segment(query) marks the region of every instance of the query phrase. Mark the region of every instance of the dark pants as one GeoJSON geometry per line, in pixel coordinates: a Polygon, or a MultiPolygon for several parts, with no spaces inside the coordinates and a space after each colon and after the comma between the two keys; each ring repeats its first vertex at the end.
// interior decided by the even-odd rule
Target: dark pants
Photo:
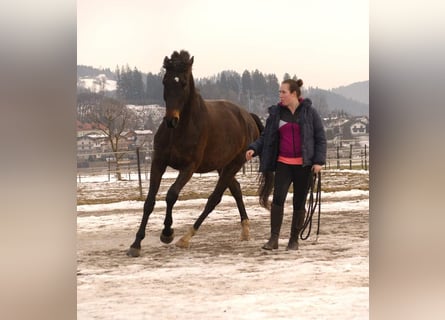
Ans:
{"type": "Polygon", "coordinates": [[[293,210],[303,210],[305,207],[307,194],[310,186],[311,171],[311,167],[309,166],[304,167],[300,165],[289,165],[279,162],[278,162],[275,174],[273,198],[273,204],[280,206],[284,205],[289,188],[291,183],[293,183],[293,210]]]}

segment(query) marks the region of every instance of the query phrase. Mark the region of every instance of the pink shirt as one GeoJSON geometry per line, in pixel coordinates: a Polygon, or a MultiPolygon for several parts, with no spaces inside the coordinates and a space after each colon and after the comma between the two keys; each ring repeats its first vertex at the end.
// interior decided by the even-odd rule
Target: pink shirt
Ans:
{"type": "Polygon", "coordinates": [[[281,115],[281,118],[279,124],[279,133],[280,137],[279,154],[277,161],[287,164],[294,165],[302,165],[303,161],[302,157],[300,127],[298,123],[295,119],[293,115],[288,110],[284,111],[285,113],[281,115]]]}

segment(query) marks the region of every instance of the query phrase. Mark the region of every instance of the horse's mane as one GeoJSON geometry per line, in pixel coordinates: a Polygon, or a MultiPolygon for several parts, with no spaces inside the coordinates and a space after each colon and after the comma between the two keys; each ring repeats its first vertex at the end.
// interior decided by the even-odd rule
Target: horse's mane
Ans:
{"type": "Polygon", "coordinates": [[[174,51],[171,56],[170,59],[166,56],[164,60],[163,67],[168,71],[184,72],[188,70],[188,68],[192,65],[193,61],[193,57],[191,58],[190,59],[190,55],[187,51],[183,50],[179,51],[181,52],[174,51]]]}

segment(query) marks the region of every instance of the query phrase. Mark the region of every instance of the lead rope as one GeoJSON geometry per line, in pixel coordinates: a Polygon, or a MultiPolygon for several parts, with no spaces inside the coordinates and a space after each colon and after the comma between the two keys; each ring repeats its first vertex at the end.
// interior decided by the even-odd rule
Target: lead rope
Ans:
{"type": "Polygon", "coordinates": [[[317,243],[320,229],[321,205],[321,172],[318,172],[318,174],[313,174],[313,176],[310,180],[309,200],[307,206],[307,214],[304,222],[303,227],[300,233],[300,239],[307,240],[311,232],[313,215],[318,205],[318,217],[316,241],[317,243]],[[314,199],[314,187],[316,185],[316,189],[315,202],[314,199]],[[307,235],[305,237],[303,234],[308,227],[307,235]]]}

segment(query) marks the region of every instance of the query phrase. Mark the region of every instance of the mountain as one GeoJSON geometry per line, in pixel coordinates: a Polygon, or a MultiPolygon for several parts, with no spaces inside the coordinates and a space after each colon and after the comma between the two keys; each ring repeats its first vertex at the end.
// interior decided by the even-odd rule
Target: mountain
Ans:
{"type": "Polygon", "coordinates": [[[369,116],[369,104],[360,102],[336,93],[331,90],[326,90],[318,88],[309,88],[307,93],[307,97],[311,99],[315,106],[322,110],[324,106],[324,113],[329,113],[334,111],[338,111],[342,110],[353,116],[360,116],[364,115],[369,116]]]}
{"type": "Polygon", "coordinates": [[[331,89],[331,91],[337,94],[339,94],[345,97],[369,105],[369,80],[366,81],[358,82],[356,82],[351,84],[347,86],[339,86],[341,87],[331,89]]]}

